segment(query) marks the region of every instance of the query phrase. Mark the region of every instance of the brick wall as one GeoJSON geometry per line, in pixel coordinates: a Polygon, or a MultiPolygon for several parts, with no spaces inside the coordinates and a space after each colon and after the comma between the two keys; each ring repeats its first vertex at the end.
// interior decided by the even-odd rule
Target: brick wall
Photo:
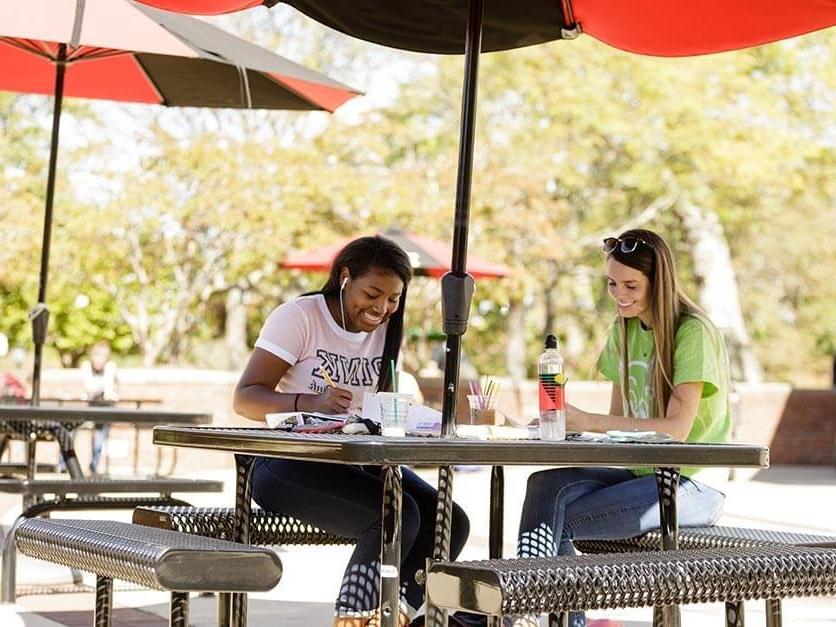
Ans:
{"type": "Polygon", "coordinates": [[[741,441],[763,442],[770,446],[771,463],[776,464],[798,464],[827,465],[836,463],[836,389],[825,390],[793,389],[786,386],[749,386],[741,390],[739,427],[735,436],[741,441]]]}
{"type": "MultiPolygon", "coordinates": [[[[772,464],[833,464],[836,460],[836,389],[816,390],[795,389],[783,384],[740,385],[735,435],[737,441],[770,446],[772,464]]],[[[226,426],[256,424],[235,415],[230,404],[238,374],[233,372],[168,368],[124,369],[119,374],[119,392],[122,397],[157,398],[163,402],[159,405],[148,406],[164,409],[212,413],[215,425],[226,426]]],[[[506,380],[500,388],[499,410],[523,421],[537,416],[536,381],[525,381],[517,391],[506,380]]],[[[570,382],[567,394],[570,402],[590,411],[606,412],[609,406],[610,385],[606,382],[570,382]]],[[[81,377],[78,369],[46,370],[43,377],[42,396],[78,396],[81,389],[81,377]]],[[[182,450],[178,455],[178,472],[194,470],[204,467],[231,467],[231,456],[221,453],[182,450]]],[[[129,468],[133,442],[133,431],[125,428],[114,430],[111,452],[121,454],[110,459],[117,468],[129,468]]],[[[150,432],[141,433],[141,456],[146,466],[159,453],[152,444],[150,432]]],[[[428,400],[438,400],[442,382],[422,382],[428,400]]],[[[86,456],[86,435],[82,435],[78,449],[83,464],[86,456]]],[[[168,451],[163,453],[169,462],[172,453],[168,451]]]]}

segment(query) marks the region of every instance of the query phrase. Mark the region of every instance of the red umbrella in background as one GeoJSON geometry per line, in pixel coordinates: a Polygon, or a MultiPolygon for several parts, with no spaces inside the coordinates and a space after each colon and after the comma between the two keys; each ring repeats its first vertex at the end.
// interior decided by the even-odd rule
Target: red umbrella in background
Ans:
{"type": "Polygon", "coordinates": [[[145,4],[160,9],[196,15],[218,15],[237,11],[261,5],[270,7],[276,4],[279,0],[139,0],[145,4]]]}
{"type": "Polygon", "coordinates": [[[47,185],[38,302],[31,314],[35,347],[32,403],[38,405],[42,351],[48,324],[46,295],[59,130],[63,96],[91,98],[179,106],[332,111],[359,92],[325,76],[232,35],[205,22],[141,5],[128,0],[29,0],[25,3],[0,2],[0,90],[55,95],[47,185]]]}
{"type": "MultiPolygon", "coordinates": [[[[451,246],[433,239],[398,229],[388,229],[380,234],[396,242],[408,254],[415,275],[420,276],[441,277],[450,270],[451,246]]],[[[341,249],[360,234],[352,237],[344,238],[327,246],[288,257],[281,262],[281,266],[285,268],[325,272],[329,270],[334,259],[341,249]]],[[[481,259],[471,255],[468,259],[467,272],[476,278],[501,278],[512,275],[511,269],[506,266],[481,259]]]]}

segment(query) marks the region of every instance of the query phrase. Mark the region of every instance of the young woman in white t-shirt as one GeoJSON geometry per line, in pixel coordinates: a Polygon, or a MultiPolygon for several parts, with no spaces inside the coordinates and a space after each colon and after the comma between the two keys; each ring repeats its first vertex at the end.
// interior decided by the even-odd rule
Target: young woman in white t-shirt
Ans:
{"type": "MultiPolygon", "coordinates": [[[[401,247],[387,238],[377,236],[359,238],[347,244],[335,259],[327,282],[320,291],[285,303],[273,311],[265,322],[253,352],[234,392],[234,411],[250,419],[262,421],[267,412],[310,411],[337,414],[358,408],[364,392],[391,390],[391,363],[397,361],[403,330],[403,307],[411,274],[411,263],[401,247]],[[322,372],[323,368],[336,385],[331,387],[322,372]]],[[[382,482],[379,468],[347,466],[295,460],[259,458],[254,466],[253,499],[264,509],[288,514],[333,533],[358,539],[345,573],[336,603],[335,627],[364,627],[377,620],[381,518],[382,482]]],[[[423,603],[423,588],[415,582],[415,575],[432,551],[437,491],[409,469],[403,468],[403,514],[401,560],[401,625],[406,625],[423,603]]],[[[454,504],[451,551],[454,559],[464,546],[470,527],[462,508],[454,504]]]]}

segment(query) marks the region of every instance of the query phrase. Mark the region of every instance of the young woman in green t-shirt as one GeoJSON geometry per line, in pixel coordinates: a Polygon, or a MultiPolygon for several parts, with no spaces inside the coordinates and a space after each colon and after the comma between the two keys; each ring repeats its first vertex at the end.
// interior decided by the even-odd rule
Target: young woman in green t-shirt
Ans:
{"type": "MultiPolygon", "coordinates": [[[[605,240],[607,286],[619,312],[598,363],[600,372],[613,383],[609,414],[595,414],[567,405],[567,429],[577,431],[650,430],[668,434],[679,440],[721,442],[728,439],[730,426],[727,396],[728,362],[722,338],[704,313],[680,290],[672,250],[662,238],[649,230],[631,230],[605,240]]],[[[529,478],[518,538],[518,557],[535,557],[574,553],[573,539],[611,539],[631,537],[659,527],[658,491],[652,469],[601,468],[562,468],[535,473],[529,478]]],[[[724,498],[722,493],[691,478],[694,469],[683,469],[676,507],[681,527],[712,525],[719,517],[724,498]]],[[[586,623],[582,613],[571,614],[569,627],[581,627],[586,623]]]]}

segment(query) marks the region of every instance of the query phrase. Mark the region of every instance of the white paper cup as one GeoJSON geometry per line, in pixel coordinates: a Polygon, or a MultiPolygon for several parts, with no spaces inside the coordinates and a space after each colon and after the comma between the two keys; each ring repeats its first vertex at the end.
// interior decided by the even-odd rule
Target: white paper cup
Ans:
{"type": "Polygon", "coordinates": [[[406,432],[410,408],[411,394],[404,393],[384,392],[379,392],[377,395],[380,406],[381,428],[382,435],[387,436],[404,436],[406,432]]]}

